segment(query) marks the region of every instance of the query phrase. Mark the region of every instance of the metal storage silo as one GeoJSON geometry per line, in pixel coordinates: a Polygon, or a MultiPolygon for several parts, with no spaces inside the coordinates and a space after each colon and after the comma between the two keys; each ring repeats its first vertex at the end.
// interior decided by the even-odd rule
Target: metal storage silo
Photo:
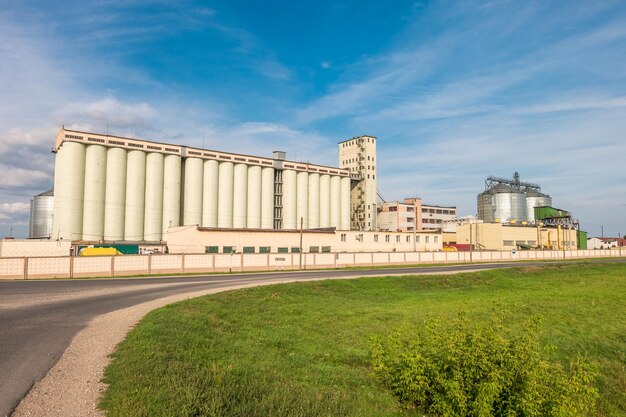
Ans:
{"type": "Polygon", "coordinates": [[[520,221],[526,220],[527,216],[526,209],[526,196],[522,191],[505,184],[499,184],[478,195],[478,217],[485,222],[494,222],[498,220],[502,222],[510,222],[511,220],[520,221]]]}
{"type": "Polygon", "coordinates": [[[52,229],[52,224],[54,204],[54,196],[53,189],[34,196],[31,202],[30,210],[31,214],[29,225],[29,238],[47,238],[51,237],[52,229]]]}
{"type": "Polygon", "coordinates": [[[539,191],[532,189],[526,189],[525,192],[526,196],[527,216],[527,222],[535,222],[534,209],[535,207],[552,206],[552,200],[550,196],[543,193],[539,191]]]}

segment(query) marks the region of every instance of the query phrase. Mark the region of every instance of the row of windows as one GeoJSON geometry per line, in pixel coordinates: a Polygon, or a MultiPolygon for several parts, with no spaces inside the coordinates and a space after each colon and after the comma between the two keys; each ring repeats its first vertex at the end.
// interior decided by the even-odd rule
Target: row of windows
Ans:
{"type": "Polygon", "coordinates": [[[423,221],[423,223],[440,224],[442,224],[442,219],[434,219],[424,218],[423,221]]]}
{"type": "MultiPolygon", "coordinates": [[[[357,241],[364,242],[364,234],[358,234],[354,237],[357,241]]],[[[412,243],[411,235],[405,235],[405,243],[412,243]]],[[[347,234],[343,233],[340,237],[342,242],[347,242],[347,234]]],[[[395,243],[401,243],[402,239],[401,240],[401,235],[395,235],[395,243]]],[[[391,234],[385,234],[385,242],[391,242],[391,234]]],[[[379,242],[379,235],[374,233],[373,238],[373,242],[379,242]]],[[[421,236],[415,234],[415,243],[420,243],[421,239],[421,236]]],[[[433,236],[433,242],[437,244],[439,240],[439,236],[433,236]]],[[[430,243],[430,236],[425,236],[424,243],[430,243]]]]}
{"type": "Polygon", "coordinates": [[[456,214],[456,210],[437,209],[423,208],[422,209],[422,213],[439,214],[455,215],[456,214]]]}
{"type": "MultiPolygon", "coordinates": [[[[344,148],[348,146],[354,145],[360,142],[363,142],[364,139],[362,138],[358,139],[355,139],[341,144],[344,148]]],[[[375,139],[374,138],[366,138],[366,140],[369,144],[371,139],[371,143],[375,143],[375,139]]]]}
{"type": "MultiPolygon", "coordinates": [[[[237,248],[234,246],[222,246],[220,251],[220,246],[205,246],[205,253],[223,253],[228,254],[233,253],[237,253],[237,248]]],[[[243,246],[241,253],[247,254],[258,253],[262,254],[267,253],[271,253],[271,246],[261,246],[257,248],[253,246],[243,246]]],[[[329,246],[309,246],[309,253],[331,253],[331,247],[329,246]]],[[[300,247],[277,247],[277,253],[300,253],[300,247]]]]}

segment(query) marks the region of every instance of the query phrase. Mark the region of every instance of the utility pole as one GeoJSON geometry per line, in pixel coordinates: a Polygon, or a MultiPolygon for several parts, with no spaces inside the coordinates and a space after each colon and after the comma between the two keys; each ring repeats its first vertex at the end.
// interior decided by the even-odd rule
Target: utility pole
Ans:
{"type": "Polygon", "coordinates": [[[301,217],[300,222],[300,234],[299,253],[299,268],[301,271],[302,267],[302,261],[303,241],[303,217],[301,217]]]}
{"type": "Polygon", "coordinates": [[[469,224],[470,238],[470,243],[469,247],[470,253],[470,263],[473,261],[472,256],[472,240],[473,242],[472,235],[472,226],[471,219],[469,224]]]}
{"type": "Polygon", "coordinates": [[[618,233],[618,239],[619,255],[621,258],[622,254],[622,237],[621,233],[618,233]]]}

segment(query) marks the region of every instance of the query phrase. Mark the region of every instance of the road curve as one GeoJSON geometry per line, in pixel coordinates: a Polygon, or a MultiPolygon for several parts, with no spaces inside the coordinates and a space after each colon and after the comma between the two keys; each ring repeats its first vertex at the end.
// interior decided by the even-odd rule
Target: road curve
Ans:
{"type": "Polygon", "coordinates": [[[233,288],[289,282],[335,278],[350,278],[374,276],[455,273],[521,266],[547,265],[545,262],[529,263],[468,264],[448,266],[405,267],[371,270],[340,270],[302,271],[194,276],[124,278],[109,279],[18,281],[0,281],[0,376],[0,416],[10,415],[34,384],[41,380],[55,364],[78,333],[97,317],[112,312],[167,297],[222,291],[233,288]]]}

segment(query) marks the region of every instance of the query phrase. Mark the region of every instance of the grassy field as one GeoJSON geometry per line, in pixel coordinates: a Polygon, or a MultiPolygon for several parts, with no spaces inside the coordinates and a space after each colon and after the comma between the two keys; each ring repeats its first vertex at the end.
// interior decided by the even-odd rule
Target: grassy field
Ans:
{"type": "Polygon", "coordinates": [[[578,353],[586,354],[601,369],[598,384],[601,393],[596,416],[626,416],[626,264],[581,264],[563,266],[529,267],[446,276],[392,277],[324,281],[261,287],[222,293],[174,304],[150,313],[119,347],[106,371],[105,381],[110,384],[100,406],[111,416],[375,416],[412,415],[410,411],[401,411],[392,395],[381,387],[372,373],[367,341],[369,335],[386,332],[400,325],[421,322],[430,317],[452,317],[463,307],[474,321],[484,319],[493,308],[506,308],[512,313],[511,320],[520,321],[532,314],[542,315],[543,342],[556,346],[553,359],[565,362],[578,353]]]}

